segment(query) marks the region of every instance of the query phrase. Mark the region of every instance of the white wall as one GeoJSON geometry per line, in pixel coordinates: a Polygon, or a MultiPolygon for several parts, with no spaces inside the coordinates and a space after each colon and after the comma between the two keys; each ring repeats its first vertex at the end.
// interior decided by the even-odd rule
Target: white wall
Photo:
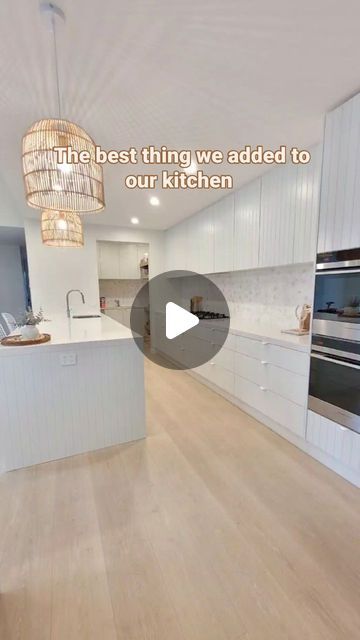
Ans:
{"type": "Polygon", "coordinates": [[[20,247],[15,245],[0,245],[0,312],[9,312],[16,318],[24,312],[26,304],[22,270],[21,262],[20,247]]]}
{"type": "MultiPolygon", "coordinates": [[[[34,311],[41,307],[50,318],[53,314],[64,313],[66,306],[65,299],[67,291],[73,288],[83,290],[87,306],[99,310],[99,289],[96,240],[102,240],[130,242],[149,243],[149,261],[151,278],[164,270],[164,234],[160,231],[155,231],[102,226],[95,224],[84,224],[85,247],[81,248],[58,248],[48,247],[42,244],[40,230],[40,221],[32,219],[25,219],[25,230],[31,294],[34,311]]],[[[72,307],[76,306],[76,298],[74,294],[72,307]]]]}

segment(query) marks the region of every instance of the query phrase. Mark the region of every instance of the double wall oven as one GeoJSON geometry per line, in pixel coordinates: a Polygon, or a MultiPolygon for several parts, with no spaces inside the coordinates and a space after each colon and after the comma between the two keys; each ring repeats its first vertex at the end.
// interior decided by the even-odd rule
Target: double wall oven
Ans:
{"type": "Polygon", "coordinates": [[[313,322],[312,327],[312,343],[309,390],[309,409],[359,433],[360,433],[360,249],[352,249],[320,254],[317,257],[313,322]]]}

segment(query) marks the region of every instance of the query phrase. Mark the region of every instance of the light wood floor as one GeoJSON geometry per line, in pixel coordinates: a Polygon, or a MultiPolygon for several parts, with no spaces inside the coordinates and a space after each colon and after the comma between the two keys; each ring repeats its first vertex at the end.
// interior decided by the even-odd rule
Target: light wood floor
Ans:
{"type": "Polygon", "coordinates": [[[144,441],[8,474],[0,479],[0,640],[354,640],[360,637],[359,577],[360,561],[360,526],[359,491],[185,374],[166,370],[147,362],[147,404],[149,437],[144,441]]]}

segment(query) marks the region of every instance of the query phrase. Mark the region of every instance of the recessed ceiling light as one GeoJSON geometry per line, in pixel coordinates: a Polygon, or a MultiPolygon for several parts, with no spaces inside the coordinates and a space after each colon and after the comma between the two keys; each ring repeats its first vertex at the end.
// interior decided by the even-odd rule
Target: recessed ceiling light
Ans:
{"type": "Polygon", "coordinates": [[[150,204],[153,206],[159,206],[160,202],[159,198],[155,196],[152,196],[150,199],[150,204]]]}
{"type": "Polygon", "coordinates": [[[191,161],[190,166],[184,169],[184,170],[188,175],[196,173],[197,169],[198,169],[197,165],[195,161],[191,161]]]}
{"type": "Polygon", "coordinates": [[[132,217],[131,219],[131,223],[134,224],[139,224],[139,219],[136,217],[132,217]]]}

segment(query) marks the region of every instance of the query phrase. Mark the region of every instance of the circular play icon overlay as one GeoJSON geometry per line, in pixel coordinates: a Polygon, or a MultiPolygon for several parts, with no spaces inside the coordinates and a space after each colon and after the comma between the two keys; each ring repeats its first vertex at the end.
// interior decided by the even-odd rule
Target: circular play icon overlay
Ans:
{"type": "Polygon", "coordinates": [[[191,271],[169,271],[152,278],[143,285],[134,299],[130,316],[130,327],[137,345],[146,357],[164,367],[177,370],[195,369],[207,363],[215,364],[214,359],[227,339],[230,322],[229,308],[222,292],[209,278],[191,271]]]}

